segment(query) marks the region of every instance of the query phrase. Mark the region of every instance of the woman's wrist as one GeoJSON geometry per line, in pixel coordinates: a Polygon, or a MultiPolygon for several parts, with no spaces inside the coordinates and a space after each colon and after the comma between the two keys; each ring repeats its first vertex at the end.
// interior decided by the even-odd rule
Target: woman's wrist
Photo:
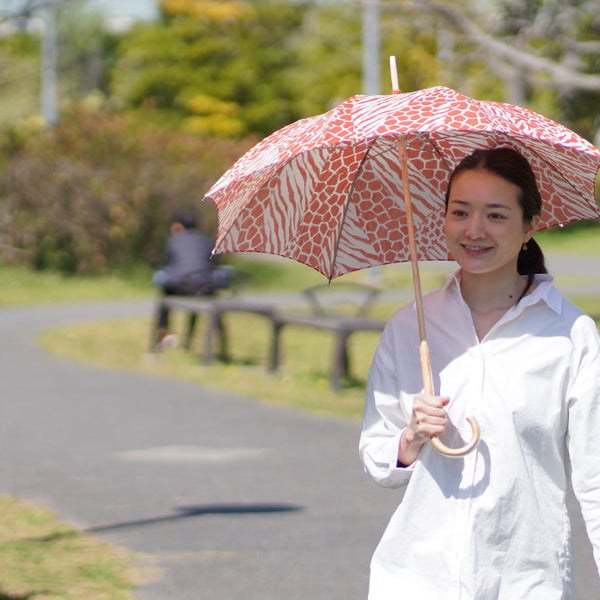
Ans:
{"type": "Polygon", "coordinates": [[[400,440],[398,451],[397,464],[399,468],[410,466],[417,458],[421,449],[425,442],[417,440],[415,435],[408,426],[402,433],[400,440]]]}

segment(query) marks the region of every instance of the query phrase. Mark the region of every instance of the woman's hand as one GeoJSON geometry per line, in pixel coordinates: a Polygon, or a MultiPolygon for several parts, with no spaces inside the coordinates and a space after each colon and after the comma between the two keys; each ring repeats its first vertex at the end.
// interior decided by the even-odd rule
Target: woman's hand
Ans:
{"type": "Polygon", "coordinates": [[[429,396],[422,394],[417,394],[414,398],[413,404],[412,417],[410,422],[402,434],[398,455],[398,465],[408,466],[415,461],[422,447],[431,437],[441,435],[446,427],[448,420],[444,407],[449,403],[449,397],[429,396]]]}

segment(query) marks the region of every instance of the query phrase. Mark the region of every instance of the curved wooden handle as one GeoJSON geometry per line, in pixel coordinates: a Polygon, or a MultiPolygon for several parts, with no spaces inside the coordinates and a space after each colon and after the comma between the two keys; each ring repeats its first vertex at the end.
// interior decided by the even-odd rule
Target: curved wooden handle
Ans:
{"type": "Polygon", "coordinates": [[[460,448],[451,448],[442,443],[438,437],[432,437],[431,442],[435,449],[442,454],[449,457],[461,457],[471,452],[477,445],[480,439],[480,428],[477,420],[473,417],[468,417],[467,419],[471,426],[472,430],[472,439],[468,444],[460,448]]]}
{"type": "MultiPolygon", "coordinates": [[[[435,449],[442,454],[449,457],[461,457],[471,452],[477,445],[480,439],[480,427],[475,417],[468,417],[467,419],[471,425],[472,431],[472,439],[468,444],[460,448],[451,448],[442,443],[437,436],[431,437],[431,442],[435,449]]],[[[425,392],[430,395],[434,395],[434,390],[430,359],[429,347],[425,339],[420,343],[420,359],[425,392]]]]}

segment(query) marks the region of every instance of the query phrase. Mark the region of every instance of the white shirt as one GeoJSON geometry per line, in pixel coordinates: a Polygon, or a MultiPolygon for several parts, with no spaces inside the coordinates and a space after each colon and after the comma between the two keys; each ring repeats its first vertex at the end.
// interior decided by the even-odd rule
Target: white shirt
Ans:
{"type": "Polygon", "coordinates": [[[400,435],[410,420],[414,395],[423,389],[419,362],[417,321],[414,306],[403,307],[391,319],[383,333],[369,373],[360,454],[365,469],[381,486],[408,487],[374,554],[371,565],[369,600],[562,600],[574,598],[570,527],[565,500],[569,457],[572,465],[572,481],[593,547],[596,564],[600,566],[600,339],[594,321],[560,296],[548,275],[536,276],[537,287],[516,306],[510,309],[480,342],[477,338],[470,312],[460,293],[459,273],[450,276],[444,288],[424,297],[427,332],[436,392],[451,399],[447,410],[450,422],[440,439],[450,446],[461,446],[472,437],[466,416],[475,416],[481,427],[481,440],[475,452],[458,459],[441,456],[429,443],[424,446],[416,462],[406,469],[396,466],[400,435]]]}

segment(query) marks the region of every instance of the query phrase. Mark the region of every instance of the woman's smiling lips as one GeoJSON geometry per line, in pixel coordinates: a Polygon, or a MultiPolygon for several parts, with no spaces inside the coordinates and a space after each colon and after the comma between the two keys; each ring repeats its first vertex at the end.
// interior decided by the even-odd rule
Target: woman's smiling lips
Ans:
{"type": "Polygon", "coordinates": [[[461,244],[461,246],[467,254],[474,255],[481,255],[493,248],[490,246],[480,246],[464,244],[461,244]]]}

